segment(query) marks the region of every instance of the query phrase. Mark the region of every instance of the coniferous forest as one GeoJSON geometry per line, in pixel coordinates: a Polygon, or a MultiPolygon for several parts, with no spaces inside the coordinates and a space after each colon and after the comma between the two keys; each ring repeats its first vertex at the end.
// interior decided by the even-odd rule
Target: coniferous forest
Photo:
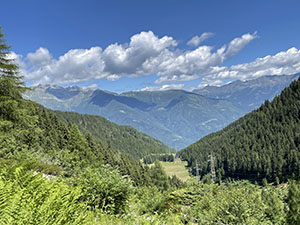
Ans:
{"type": "Polygon", "coordinates": [[[300,120],[300,80],[292,82],[290,86],[282,91],[280,95],[274,98],[272,102],[267,101],[259,108],[233,123],[221,131],[208,135],[180,152],[178,156],[187,161],[192,168],[197,160],[203,174],[206,174],[210,169],[206,159],[211,152],[215,155],[215,161],[218,175],[220,179],[229,178],[227,177],[254,180],[261,180],[265,178],[269,181],[274,181],[279,180],[284,182],[291,178],[299,177],[300,169],[300,128],[299,124],[300,120]]]}
{"type": "Polygon", "coordinates": [[[172,149],[165,145],[161,142],[147,135],[142,133],[131,127],[127,126],[119,126],[109,121],[102,117],[93,115],[81,114],[73,112],[54,111],[55,115],[62,120],[76,124],[80,130],[84,133],[89,133],[93,136],[94,140],[106,145],[107,146],[109,145],[122,153],[130,155],[135,158],[138,159],[144,158],[143,157],[148,154],[161,154],[170,152],[175,153],[175,150],[172,149]]]}
{"type": "Polygon", "coordinates": [[[114,125],[99,128],[91,126],[98,123],[96,117],[70,113],[54,112],[28,100],[23,100],[22,95],[27,89],[18,71],[18,65],[9,57],[10,49],[0,28],[0,224],[300,224],[300,185],[298,181],[300,169],[300,128],[299,124],[300,112],[300,80],[294,82],[271,102],[266,101],[261,107],[220,131],[207,136],[177,154],[182,160],[186,160],[193,173],[196,161],[200,169],[201,181],[196,183],[196,177],[184,182],[174,176],[169,178],[159,160],[174,161],[173,157],[160,153],[168,153],[173,150],[161,148],[162,144],[130,128],[124,127],[127,132],[115,131],[114,125]],[[217,181],[213,183],[209,174],[208,155],[213,152],[217,177],[217,181]],[[153,163],[148,165],[147,161],[151,155],[159,155],[153,163]],[[110,139],[109,128],[116,137],[110,139]],[[141,162],[144,157],[145,163],[141,162]]]}

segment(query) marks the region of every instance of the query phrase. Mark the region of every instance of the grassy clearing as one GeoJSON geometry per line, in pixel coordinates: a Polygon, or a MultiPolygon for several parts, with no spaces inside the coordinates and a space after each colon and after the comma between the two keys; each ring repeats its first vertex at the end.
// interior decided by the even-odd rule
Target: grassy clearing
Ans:
{"type": "Polygon", "coordinates": [[[183,181],[185,181],[189,179],[190,178],[189,173],[185,166],[187,165],[187,162],[176,159],[175,162],[161,162],[162,165],[166,172],[168,176],[172,176],[175,175],[180,179],[183,181]]]}

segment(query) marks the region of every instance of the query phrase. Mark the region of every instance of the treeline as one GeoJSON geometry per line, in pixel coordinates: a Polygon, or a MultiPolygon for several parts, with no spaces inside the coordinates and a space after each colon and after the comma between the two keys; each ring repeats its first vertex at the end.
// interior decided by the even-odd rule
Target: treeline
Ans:
{"type": "Polygon", "coordinates": [[[300,169],[300,80],[292,82],[288,88],[284,89],[280,95],[274,98],[272,102],[267,101],[259,108],[240,119],[218,132],[209,135],[201,139],[178,153],[178,156],[182,159],[188,161],[188,166],[192,168],[195,175],[195,164],[197,160],[202,176],[210,171],[208,160],[208,156],[212,151],[215,158],[215,165],[218,179],[230,177],[235,178],[243,178],[258,181],[266,178],[270,181],[285,181],[289,178],[294,177],[299,177],[300,169]]]}
{"type": "Polygon", "coordinates": [[[68,122],[76,124],[79,128],[81,132],[86,133],[90,133],[93,137],[96,142],[102,143],[106,146],[110,146],[115,149],[122,153],[130,155],[136,159],[140,159],[149,154],[162,154],[168,152],[175,152],[175,150],[170,148],[159,141],[143,133],[139,132],[135,129],[131,127],[127,126],[119,126],[100,116],[91,115],[83,114],[79,114],[74,112],[70,112],[54,111],[58,118],[68,122]]]}
{"type": "Polygon", "coordinates": [[[148,155],[143,158],[143,163],[146,164],[153,164],[156,160],[166,162],[174,162],[175,158],[173,154],[151,154],[153,155],[148,155]]]}

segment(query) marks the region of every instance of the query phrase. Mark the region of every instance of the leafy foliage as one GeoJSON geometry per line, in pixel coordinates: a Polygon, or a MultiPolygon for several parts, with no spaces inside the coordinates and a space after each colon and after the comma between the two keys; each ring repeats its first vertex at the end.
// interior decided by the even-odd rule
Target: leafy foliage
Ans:
{"type": "Polygon", "coordinates": [[[34,175],[30,172],[26,172],[21,168],[17,167],[17,168],[4,169],[0,170],[0,224],[71,224],[84,224],[86,207],[84,203],[79,201],[81,194],[80,188],[71,188],[58,178],[50,181],[38,174],[34,175]]]}
{"type": "Polygon", "coordinates": [[[82,187],[83,193],[81,198],[84,202],[88,202],[89,207],[93,210],[99,210],[114,214],[115,213],[121,213],[125,212],[129,197],[131,193],[132,188],[132,184],[129,178],[122,177],[116,170],[109,167],[103,167],[99,169],[92,169],[88,168],[84,170],[77,175],[72,182],[74,186],[82,187]]]}
{"type": "Polygon", "coordinates": [[[271,186],[263,187],[245,182],[235,182],[220,185],[216,184],[206,184],[194,185],[184,189],[177,190],[169,194],[165,199],[165,205],[170,207],[174,213],[178,213],[182,215],[183,219],[201,224],[285,224],[286,218],[286,207],[285,198],[287,193],[286,189],[275,188],[271,186]]]}

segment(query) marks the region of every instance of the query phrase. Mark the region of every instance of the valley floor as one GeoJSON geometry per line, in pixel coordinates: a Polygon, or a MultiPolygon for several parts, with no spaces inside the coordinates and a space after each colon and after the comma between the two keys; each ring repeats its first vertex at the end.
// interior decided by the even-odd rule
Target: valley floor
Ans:
{"type": "Polygon", "coordinates": [[[190,178],[189,173],[186,167],[187,166],[187,162],[185,161],[181,161],[181,159],[180,158],[176,158],[174,162],[161,162],[162,165],[165,171],[168,176],[175,176],[181,180],[185,182],[186,181],[190,178]]]}

